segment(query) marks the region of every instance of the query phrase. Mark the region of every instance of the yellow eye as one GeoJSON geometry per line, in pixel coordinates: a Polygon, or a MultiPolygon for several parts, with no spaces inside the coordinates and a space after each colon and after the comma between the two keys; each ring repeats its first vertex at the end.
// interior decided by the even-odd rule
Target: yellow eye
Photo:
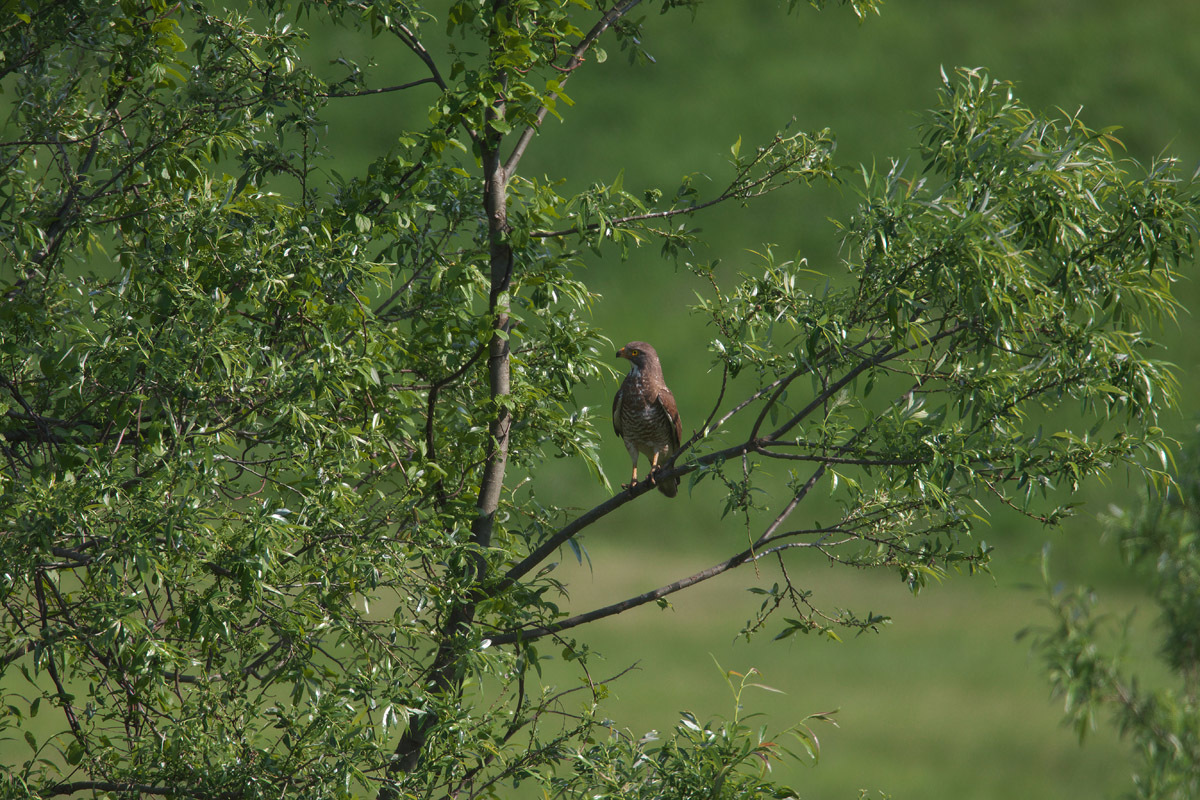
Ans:
{"type": "Polygon", "coordinates": [[[640,354],[640,351],[637,349],[633,349],[630,351],[630,355],[636,356],[640,354]]]}

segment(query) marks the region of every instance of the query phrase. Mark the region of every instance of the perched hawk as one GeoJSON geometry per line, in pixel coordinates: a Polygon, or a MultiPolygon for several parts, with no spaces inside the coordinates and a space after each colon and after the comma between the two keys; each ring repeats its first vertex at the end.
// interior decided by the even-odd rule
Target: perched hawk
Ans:
{"type": "Polygon", "coordinates": [[[623,440],[632,460],[632,477],[630,483],[621,485],[626,489],[637,483],[637,464],[640,452],[650,459],[650,479],[665,496],[672,497],[677,495],[678,481],[674,478],[657,481],[654,474],[659,465],[666,463],[680,446],[682,428],[674,397],[665,384],[659,359],[653,347],[645,342],[631,342],[617,351],[616,356],[631,361],[631,369],[615,396],[612,417],[615,431],[623,440]]]}

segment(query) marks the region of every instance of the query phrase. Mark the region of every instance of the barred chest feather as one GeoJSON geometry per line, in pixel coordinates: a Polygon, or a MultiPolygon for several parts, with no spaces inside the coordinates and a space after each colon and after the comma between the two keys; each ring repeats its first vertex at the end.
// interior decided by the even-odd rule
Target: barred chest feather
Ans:
{"type": "Polygon", "coordinates": [[[672,423],[660,405],[654,402],[658,394],[651,382],[643,380],[643,375],[638,371],[633,371],[627,377],[622,387],[622,400],[619,409],[623,438],[637,440],[639,445],[657,450],[669,447],[672,423]]]}

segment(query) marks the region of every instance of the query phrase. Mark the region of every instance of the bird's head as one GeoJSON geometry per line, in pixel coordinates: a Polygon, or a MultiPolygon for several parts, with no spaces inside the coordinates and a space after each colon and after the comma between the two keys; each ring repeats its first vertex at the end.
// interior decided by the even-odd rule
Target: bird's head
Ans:
{"type": "Polygon", "coordinates": [[[648,365],[657,364],[658,360],[657,354],[653,347],[646,342],[635,341],[627,344],[616,352],[616,357],[628,359],[632,364],[635,370],[639,372],[646,369],[648,365]]]}

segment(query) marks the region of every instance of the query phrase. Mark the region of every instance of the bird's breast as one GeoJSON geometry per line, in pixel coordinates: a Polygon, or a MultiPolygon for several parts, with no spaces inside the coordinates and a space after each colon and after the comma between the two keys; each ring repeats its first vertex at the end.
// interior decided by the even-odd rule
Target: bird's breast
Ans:
{"type": "Polygon", "coordinates": [[[648,387],[637,377],[631,376],[632,380],[628,380],[622,391],[622,401],[618,410],[620,417],[622,434],[625,439],[634,441],[641,446],[656,449],[668,447],[670,443],[671,422],[662,408],[656,401],[658,396],[650,392],[648,387]]]}

